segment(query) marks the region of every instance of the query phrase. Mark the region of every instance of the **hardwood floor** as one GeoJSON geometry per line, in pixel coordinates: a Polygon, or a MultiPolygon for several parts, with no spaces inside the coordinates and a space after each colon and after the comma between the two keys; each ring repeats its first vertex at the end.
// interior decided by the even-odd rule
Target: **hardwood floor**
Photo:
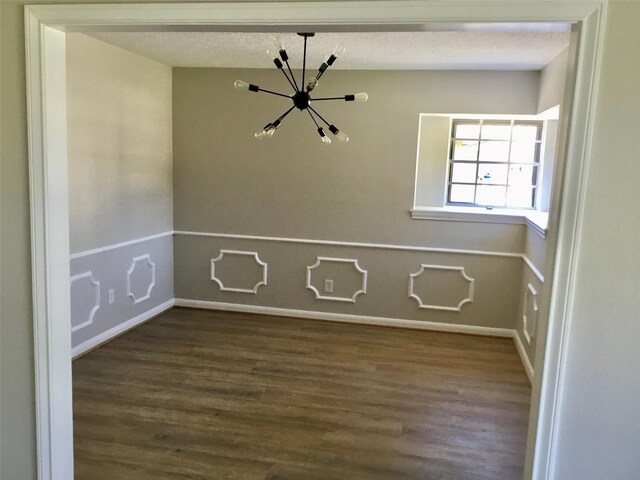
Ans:
{"type": "Polygon", "coordinates": [[[454,480],[521,479],[531,389],[511,339],[503,339],[353,325],[233,313],[175,309],[73,362],[74,401],[76,480],[240,479],[245,480],[454,480]]]}

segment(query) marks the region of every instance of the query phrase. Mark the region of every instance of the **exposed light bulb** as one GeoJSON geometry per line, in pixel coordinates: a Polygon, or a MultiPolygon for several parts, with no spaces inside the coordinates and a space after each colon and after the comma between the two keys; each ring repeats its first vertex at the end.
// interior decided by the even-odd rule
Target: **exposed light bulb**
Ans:
{"type": "Polygon", "coordinates": [[[285,47],[281,36],[277,36],[275,37],[274,38],[274,44],[278,51],[278,52],[286,49],[285,48],[285,47]]]}
{"type": "Polygon", "coordinates": [[[269,126],[264,130],[265,134],[266,137],[268,138],[272,137],[276,130],[277,129],[273,126],[269,126]]]}
{"type": "Polygon", "coordinates": [[[256,132],[254,135],[254,136],[257,140],[261,140],[266,137],[266,132],[267,131],[263,130],[259,132],[256,132]]]}
{"type": "Polygon", "coordinates": [[[319,83],[317,79],[316,78],[312,78],[308,83],[306,87],[306,90],[308,93],[312,91],[318,84],[319,83]]]}
{"type": "Polygon", "coordinates": [[[234,83],[234,87],[237,89],[241,89],[248,90],[249,88],[249,83],[245,82],[241,80],[236,80],[234,83]]]}
{"type": "Polygon", "coordinates": [[[335,57],[337,57],[343,53],[344,53],[345,49],[344,45],[340,42],[336,45],[336,46],[332,54],[335,57]]]}
{"type": "Polygon", "coordinates": [[[331,139],[327,136],[322,136],[321,139],[324,144],[331,144],[331,139]]]}
{"type": "Polygon", "coordinates": [[[343,143],[347,143],[349,139],[349,137],[344,132],[340,131],[336,134],[336,137],[339,141],[343,143]]]}
{"type": "Polygon", "coordinates": [[[361,92],[354,95],[354,100],[358,102],[366,102],[368,99],[368,94],[364,92],[361,92]]]}
{"type": "Polygon", "coordinates": [[[267,55],[272,59],[280,58],[279,57],[279,52],[275,47],[273,48],[269,48],[266,52],[267,55]]]}

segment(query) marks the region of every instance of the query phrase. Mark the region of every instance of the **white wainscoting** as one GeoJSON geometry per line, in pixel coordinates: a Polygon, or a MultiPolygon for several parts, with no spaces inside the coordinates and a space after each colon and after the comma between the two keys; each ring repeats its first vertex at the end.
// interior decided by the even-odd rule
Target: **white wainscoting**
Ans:
{"type": "Polygon", "coordinates": [[[260,260],[258,253],[254,251],[250,251],[228,250],[222,249],[217,257],[211,260],[211,280],[217,283],[221,291],[235,292],[242,293],[257,294],[259,287],[267,285],[268,275],[268,264],[260,260]],[[216,263],[221,262],[224,257],[235,256],[244,256],[253,257],[255,262],[261,270],[260,279],[251,288],[231,287],[226,287],[223,282],[223,280],[216,276],[216,263]]]}
{"type": "Polygon", "coordinates": [[[74,359],[121,335],[160,314],[172,308],[174,304],[174,300],[172,299],[149,310],[102,333],[72,348],[72,358],[74,359]]]}
{"type": "Polygon", "coordinates": [[[523,333],[528,345],[531,345],[532,340],[535,336],[537,327],[538,312],[537,291],[530,282],[524,294],[522,319],[523,329],[523,333]]]}
{"type": "Polygon", "coordinates": [[[92,270],[71,276],[70,282],[71,296],[71,327],[72,333],[93,324],[95,315],[101,305],[101,299],[100,282],[94,279],[92,270]],[[78,305],[91,299],[93,304],[86,318],[83,317],[78,319],[77,316],[83,313],[77,311],[78,305]],[[74,294],[74,283],[84,282],[90,290],[84,295],[80,293],[77,295],[74,294]]]}
{"type": "Polygon", "coordinates": [[[145,254],[143,255],[134,257],[128,270],[127,271],[126,283],[127,289],[127,295],[135,305],[151,298],[151,293],[156,284],[156,265],[151,259],[151,254],[145,254]],[[140,290],[139,286],[132,288],[134,283],[132,277],[138,268],[147,269],[149,272],[149,280],[146,285],[141,290],[147,292],[143,295],[137,296],[134,291],[139,291],[140,290]],[[141,267],[137,267],[140,263],[141,267]]]}
{"type": "Polygon", "coordinates": [[[409,298],[413,298],[419,303],[417,308],[460,312],[464,304],[473,302],[475,286],[475,280],[466,274],[463,267],[459,266],[448,266],[421,264],[420,268],[417,272],[409,274],[409,298]],[[426,270],[443,271],[451,271],[458,272],[468,284],[468,289],[465,293],[460,295],[462,298],[456,306],[435,305],[425,304],[420,296],[414,291],[415,283],[415,279],[423,275],[426,270]]]}
{"type": "Polygon", "coordinates": [[[356,298],[362,294],[366,294],[367,290],[367,270],[362,269],[358,263],[358,259],[350,259],[330,257],[316,257],[316,262],[311,266],[307,266],[306,281],[306,288],[314,292],[316,299],[343,302],[356,303],[356,298]],[[362,281],[360,288],[353,293],[350,297],[345,297],[326,295],[322,295],[319,291],[313,284],[312,279],[313,271],[319,267],[324,262],[328,263],[349,264],[361,275],[362,281]]]}
{"type": "Polygon", "coordinates": [[[371,316],[346,314],[281,308],[231,303],[175,298],[175,306],[182,307],[260,314],[337,322],[344,323],[372,325],[413,329],[454,333],[460,333],[487,336],[513,338],[515,330],[511,329],[454,324],[371,316]]]}
{"type": "Polygon", "coordinates": [[[523,366],[529,380],[531,384],[533,381],[534,372],[533,367],[526,352],[524,345],[520,336],[517,330],[513,330],[513,336],[514,342],[519,355],[523,366]]]}

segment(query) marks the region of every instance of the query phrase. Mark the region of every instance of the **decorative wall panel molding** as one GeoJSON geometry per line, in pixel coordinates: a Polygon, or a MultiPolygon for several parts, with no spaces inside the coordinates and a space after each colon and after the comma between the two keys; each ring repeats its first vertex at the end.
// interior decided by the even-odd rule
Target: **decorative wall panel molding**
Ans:
{"type": "Polygon", "coordinates": [[[223,291],[256,294],[260,286],[267,285],[268,271],[268,264],[260,260],[257,252],[229,250],[220,250],[219,256],[211,260],[211,279],[217,283],[221,291],[223,291]],[[221,261],[226,256],[246,256],[253,257],[256,263],[261,268],[261,278],[256,282],[252,288],[225,287],[222,280],[216,276],[216,263],[221,261]]]}
{"type": "Polygon", "coordinates": [[[531,283],[529,283],[524,294],[523,311],[523,333],[528,344],[531,345],[532,340],[535,336],[537,325],[538,313],[537,292],[531,283]]]}
{"type": "Polygon", "coordinates": [[[357,259],[350,259],[327,257],[317,257],[316,262],[311,266],[307,266],[306,284],[306,288],[314,292],[316,299],[355,303],[358,296],[367,292],[367,270],[362,269],[359,265],[357,259]],[[322,262],[338,263],[345,264],[351,264],[356,271],[361,275],[362,279],[361,288],[354,292],[351,297],[329,296],[321,295],[317,288],[312,283],[312,271],[319,267],[322,262]]]}
{"type": "Polygon", "coordinates": [[[72,276],[70,280],[71,298],[71,333],[75,332],[92,324],[94,319],[95,314],[100,307],[100,282],[95,280],[91,271],[72,276]],[[76,307],[78,303],[77,297],[79,301],[88,301],[90,297],[93,304],[86,317],[81,317],[80,321],[76,322],[77,317],[76,312],[76,307]],[[78,297],[74,294],[78,288],[82,288],[77,295],[78,297]]]}
{"type": "Polygon", "coordinates": [[[450,266],[432,265],[422,264],[418,271],[409,275],[409,286],[408,290],[409,294],[409,298],[414,298],[418,303],[418,307],[424,309],[428,309],[460,312],[462,307],[464,304],[473,302],[474,295],[475,279],[469,277],[464,271],[464,267],[450,266]],[[423,275],[426,270],[445,271],[451,271],[458,272],[467,283],[468,281],[468,290],[464,293],[465,297],[461,299],[456,306],[425,304],[422,299],[414,290],[415,279],[423,275]]]}
{"type": "Polygon", "coordinates": [[[148,253],[140,256],[134,257],[130,266],[127,272],[127,294],[134,304],[140,303],[150,298],[151,297],[151,293],[156,284],[156,276],[155,263],[151,261],[151,257],[148,253]],[[150,278],[146,288],[142,289],[146,293],[143,295],[136,295],[132,288],[132,277],[137,269],[147,269],[150,278]]]}

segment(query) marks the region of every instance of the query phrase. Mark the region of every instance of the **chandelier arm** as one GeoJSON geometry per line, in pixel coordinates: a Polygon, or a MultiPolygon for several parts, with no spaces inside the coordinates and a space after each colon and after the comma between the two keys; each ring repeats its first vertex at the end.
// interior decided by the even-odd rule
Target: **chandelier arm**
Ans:
{"type": "Polygon", "coordinates": [[[274,124],[277,122],[279,124],[295,107],[296,106],[293,106],[290,108],[275,121],[274,124]]]}
{"type": "Polygon", "coordinates": [[[315,124],[317,128],[321,128],[317,121],[309,109],[306,110],[311,118],[315,124]]]}
{"type": "Polygon", "coordinates": [[[291,96],[284,94],[276,92],[261,88],[257,91],[267,93],[273,95],[280,96],[286,98],[291,99],[291,96]]]}
{"type": "Polygon", "coordinates": [[[314,103],[316,101],[335,100],[346,100],[346,96],[342,96],[338,97],[333,97],[317,98],[313,98],[314,103]]]}
{"type": "Polygon", "coordinates": [[[296,87],[287,74],[284,70],[283,68],[279,68],[279,69],[283,74],[292,88],[293,88],[295,92],[296,88],[296,87]]]}
{"type": "Polygon", "coordinates": [[[320,118],[327,126],[331,127],[331,124],[324,119],[317,111],[310,106],[308,108],[320,118]]]}
{"type": "Polygon", "coordinates": [[[294,87],[297,93],[298,92],[301,91],[300,90],[295,79],[295,77],[292,71],[289,63],[287,59],[285,62],[288,70],[294,83],[294,87]]]}

